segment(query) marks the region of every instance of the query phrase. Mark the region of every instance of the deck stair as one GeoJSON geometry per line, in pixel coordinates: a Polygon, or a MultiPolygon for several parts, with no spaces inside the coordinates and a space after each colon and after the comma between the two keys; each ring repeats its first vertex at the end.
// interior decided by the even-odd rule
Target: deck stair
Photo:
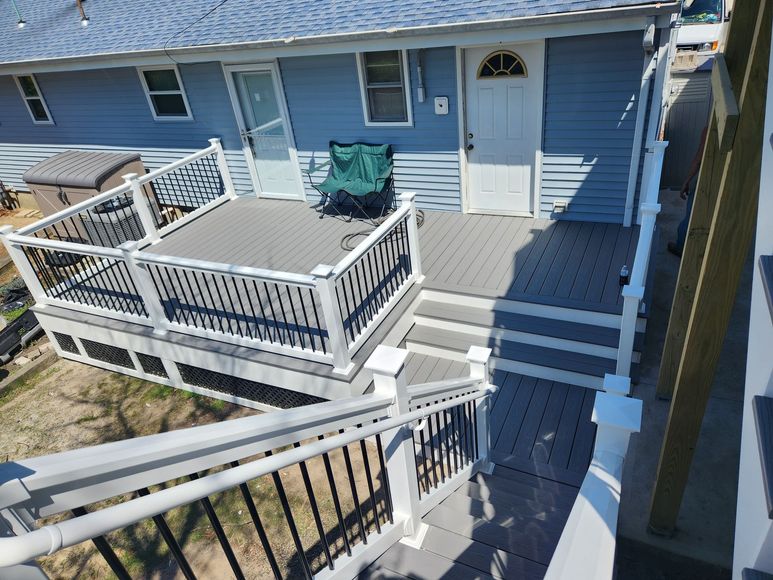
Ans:
{"type": "MultiPolygon", "coordinates": [[[[418,353],[461,360],[470,344],[492,347],[492,366],[506,371],[593,388],[600,388],[605,373],[615,373],[619,331],[610,315],[600,316],[595,324],[593,314],[565,308],[544,309],[537,305],[526,305],[504,301],[493,307],[484,302],[466,301],[445,301],[436,296],[422,300],[415,312],[414,325],[405,338],[406,348],[418,353]]],[[[644,332],[638,332],[634,348],[632,375],[636,380],[644,332]]]]}

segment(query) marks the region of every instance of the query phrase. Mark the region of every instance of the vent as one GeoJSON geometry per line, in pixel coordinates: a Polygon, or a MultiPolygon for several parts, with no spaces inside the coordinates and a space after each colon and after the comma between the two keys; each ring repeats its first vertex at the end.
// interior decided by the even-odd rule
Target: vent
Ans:
{"type": "Polygon", "coordinates": [[[280,408],[293,408],[323,402],[325,399],[306,394],[293,391],[219,373],[209,370],[179,363],[178,367],[184,382],[190,385],[206,388],[214,391],[280,408]]]}
{"type": "Polygon", "coordinates": [[[127,350],[113,346],[100,343],[86,339],[81,339],[81,342],[89,357],[107,363],[127,368],[134,369],[135,366],[127,350]]]}
{"type": "Polygon", "coordinates": [[[67,352],[74,354],[80,354],[77,346],[72,336],[65,334],[57,332],[52,332],[61,350],[67,352]]]}
{"type": "Polygon", "coordinates": [[[147,374],[167,378],[168,376],[162,361],[161,358],[154,356],[140,353],[136,353],[143,371],[147,374]]]}

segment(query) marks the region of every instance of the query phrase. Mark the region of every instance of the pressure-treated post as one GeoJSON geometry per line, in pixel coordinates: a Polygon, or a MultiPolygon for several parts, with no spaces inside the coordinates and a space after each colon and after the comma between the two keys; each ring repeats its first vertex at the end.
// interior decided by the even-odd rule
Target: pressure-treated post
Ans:
{"type": "MultiPolygon", "coordinates": [[[[490,451],[491,447],[489,418],[490,414],[490,397],[486,396],[476,400],[475,407],[476,419],[477,453],[480,470],[487,473],[491,472],[493,465],[490,460],[490,451]]],[[[481,381],[479,389],[486,390],[490,387],[489,380],[489,369],[488,365],[492,349],[478,346],[471,346],[466,355],[466,359],[470,367],[470,377],[481,381]]]]}
{"type": "Polygon", "coordinates": [[[413,274],[416,276],[416,282],[421,283],[424,279],[420,253],[419,238],[417,219],[417,211],[415,202],[416,192],[405,192],[399,196],[402,206],[409,206],[410,210],[407,227],[408,233],[409,250],[413,274]]]}
{"type": "MultiPolygon", "coordinates": [[[[421,521],[418,475],[412,432],[408,424],[383,432],[384,451],[387,467],[387,474],[395,520],[405,519],[404,536],[414,536],[418,533],[421,521]]],[[[408,394],[404,367],[408,352],[402,349],[378,345],[364,366],[373,373],[374,393],[391,396],[393,400],[389,412],[390,417],[396,417],[409,412],[410,399],[408,394]]]]}
{"type": "Polygon", "coordinates": [[[137,174],[135,173],[131,173],[121,176],[130,187],[135,208],[139,217],[145,233],[145,237],[153,243],[160,241],[160,237],[156,225],[156,221],[147,198],[144,193],[137,174]]]}
{"type": "Polygon", "coordinates": [[[137,261],[138,247],[138,241],[126,241],[118,247],[123,254],[125,264],[136,289],[142,299],[144,306],[153,326],[153,334],[165,335],[169,328],[169,322],[166,316],[162,302],[149,273],[143,264],[137,261]]]}
{"type": "Polygon", "coordinates": [[[312,270],[311,274],[316,280],[316,288],[320,297],[322,310],[328,335],[328,343],[332,354],[335,373],[347,374],[353,367],[344,328],[343,321],[336,297],[335,278],[333,272],[333,266],[327,265],[319,265],[312,270]]]}
{"type": "Polygon", "coordinates": [[[13,232],[14,228],[10,225],[0,226],[0,237],[10,257],[13,261],[28,289],[37,303],[43,303],[45,298],[45,291],[39,280],[38,275],[24,251],[9,239],[9,235],[13,232]]]}
{"type": "Polygon", "coordinates": [[[210,144],[216,149],[216,155],[218,168],[223,182],[224,190],[224,194],[231,199],[236,199],[236,194],[235,189],[221,142],[220,138],[209,139],[210,144]]]}

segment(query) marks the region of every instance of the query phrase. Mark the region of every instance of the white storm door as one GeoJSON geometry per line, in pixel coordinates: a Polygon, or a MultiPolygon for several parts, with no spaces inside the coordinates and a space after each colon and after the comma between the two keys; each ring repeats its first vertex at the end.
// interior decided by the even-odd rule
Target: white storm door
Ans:
{"type": "Polygon", "coordinates": [[[276,74],[272,66],[257,70],[230,70],[230,83],[235,101],[245,153],[257,178],[260,196],[293,199],[303,199],[303,189],[299,174],[299,168],[295,157],[290,128],[276,74]]]}
{"type": "Polygon", "coordinates": [[[526,44],[469,49],[465,53],[467,172],[468,176],[468,206],[470,211],[510,214],[531,214],[534,210],[534,199],[537,153],[541,146],[543,84],[544,72],[544,41],[526,44]]]}

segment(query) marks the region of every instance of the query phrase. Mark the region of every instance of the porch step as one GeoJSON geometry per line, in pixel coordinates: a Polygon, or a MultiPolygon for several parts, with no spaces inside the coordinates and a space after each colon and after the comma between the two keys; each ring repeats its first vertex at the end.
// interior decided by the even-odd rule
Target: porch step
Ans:
{"type": "MultiPolygon", "coordinates": [[[[450,304],[442,301],[422,300],[414,315],[416,324],[486,336],[495,336],[525,343],[608,358],[616,359],[619,340],[619,329],[580,322],[576,322],[529,314],[517,313],[465,305],[450,304]]],[[[644,333],[637,333],[634,348],[636,361],[643,342],[644,333]]]]}
{"type": "Polygon", "coordinates": [[[365,570],[358,576],[362,580],[380,580],[398,578],[410,578],[416,580],[435,580],[439,578],[450,580],[486,580],[494,577],[466,564],[443,557],[433,552],[415,548],[399,542],[391,547],[365,570]]]}
{"type": "MultiPolygon", "coordinates": [[[[483,336],[417,324],[409,332],[405,339],[405,343],[408,349],[422,354],[462,360],[472,344],[492,348],[492,367],[510,372],[597,389],[601,389],[604,373],[614,373],[616,364],[613,359],[530,344],[497,336],[483,336]]],[[[635,383],[635,375],[638,365],[633,365],[632,376],[635,383]]]]}

